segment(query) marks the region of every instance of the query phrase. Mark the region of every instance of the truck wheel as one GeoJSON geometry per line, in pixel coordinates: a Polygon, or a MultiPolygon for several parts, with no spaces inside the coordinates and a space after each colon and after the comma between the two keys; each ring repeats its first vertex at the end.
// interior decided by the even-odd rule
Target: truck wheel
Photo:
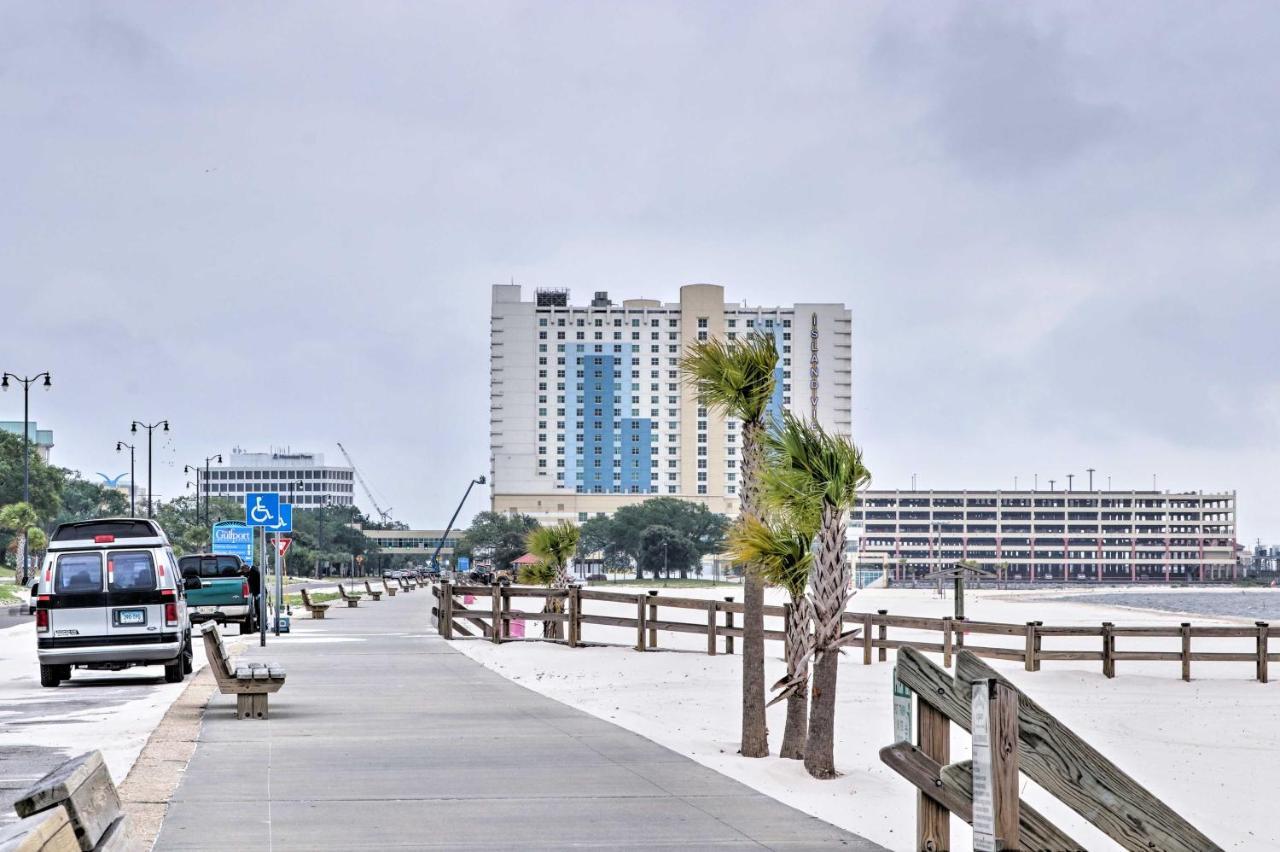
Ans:
{"type": "Polygon", "coordinates": [[[193,649],[191,641],[190,633],[186,633],[184,648],[182,655],[182,669],[184,674],[190,674],[194,671],[193,658],[193,649]]]}
{"type": "Polygon", "coordinates": [[[239,622],[239,631],[240,635],[246,635],[254,633],[255,631],[252,617],[246,617],[245,619],[239,622]]]}
{"type": "Polygon", "coordinates": [[[40,681],[42,687],[55,687],[59,686],[61,680],[58,676],[60,667],[55,665],[50,665],[40,664],[40,681]]]}
{"type": "Polygon", "coordinates": [[[185,677],[183,657],[181,653],[178,658],[173,662],[165,665],[165,683],[179,683],[183,681],[185,677]]]}

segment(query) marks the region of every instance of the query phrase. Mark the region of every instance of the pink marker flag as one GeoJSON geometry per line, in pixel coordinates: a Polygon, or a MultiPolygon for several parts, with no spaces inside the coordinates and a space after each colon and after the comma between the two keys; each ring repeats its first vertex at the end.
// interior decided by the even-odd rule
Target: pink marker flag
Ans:
{"type": "Polygon", "coordinates": [[[514,619],[509,621],[508,636],[516,638],[525,638],[525,621],[522,619],[514,619]]]}
{"type": "Polygon", "coordinates": [[[474,595],[466,594],[468,595],[464,595],[464,604],[469,605],[475,603],[476,599],[474,595]]]}

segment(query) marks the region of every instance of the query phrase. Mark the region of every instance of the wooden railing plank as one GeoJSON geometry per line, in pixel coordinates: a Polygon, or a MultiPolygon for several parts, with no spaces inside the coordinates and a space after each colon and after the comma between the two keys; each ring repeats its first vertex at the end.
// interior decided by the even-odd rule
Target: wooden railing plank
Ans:
{"type": "MultiPolygon", "coordinates": [[[[1221,848],[1023,693],[1019,692],[1019,762],[1024,773],[1128,850],[1161,850],[1165,852],[1208,852],[1221,848]]],[[[956,681],[962,683],[991,678],[1017,688],[975,656],[963,650],[958,656],[956,681]]],[[[967,729],[969,725],[968,707],[952,719],[967,729]]]]}
{"type": "MultiPolygon", "coordinates": [[[[881,749],[880,757],[882,761],[927,796],[967,823],[972,823],[972,771],[969,761],[943,766],[907,743],[898,743],[881,749]]],[[[1022,850],[1050,850],[1054,852],[1084,852],[1085,847],[1057,828],[1046,818],[1024,801],[1019,802],[1019,822],[1022,850]]]]}

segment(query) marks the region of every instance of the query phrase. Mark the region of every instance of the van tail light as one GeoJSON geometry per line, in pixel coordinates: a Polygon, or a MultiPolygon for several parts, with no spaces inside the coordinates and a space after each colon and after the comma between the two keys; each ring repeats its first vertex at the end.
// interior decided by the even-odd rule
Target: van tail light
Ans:
{"type": "Polygon", "coordinates": [[[241,593],[243,597],[247,600],[251,598],[250,586],[246,580],[242,580],[242,589],[241,593]]]}
{"type": "Polygon", "coordinates": [[[175,602],[164,603],[164,617],[166,626],[176,626],[178,621],[177,606],[175,602]]]}
{"type": "Polygon", "coordinates": [[[36,616],[36,631],[39,633],[46,633],[49,631],[50,621],[49,617],[50,611],[46,609],[37,609],[35,614],[36,616]]]}

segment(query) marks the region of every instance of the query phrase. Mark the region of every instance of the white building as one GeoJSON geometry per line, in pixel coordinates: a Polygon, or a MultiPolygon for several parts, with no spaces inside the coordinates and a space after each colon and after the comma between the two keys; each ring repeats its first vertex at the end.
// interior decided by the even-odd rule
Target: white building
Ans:
{"type": "MultiPolygon", "coordinates": [[[[208,494],[240,500],[249,492],[274,491],[286,497],[292,493],[294,506],[301,509],[318,508],[327,497],[327,505],[353,506],[354,475],[351,467],[338,465],[326,465],[323,454],[283,451],[263,453],[249,453],[237,448],[228,455],[226,464],[212,465],[209,470],[208,494]]],[[[201,468],[198,475],[199,493],[205,495],[205,469],[201,468]]]]}
{"type": "Polygon", "coordinates": [[[725,301],[723,286],[698,284],[681,287],[678,303],[629,298],[616,305],[605,292],[597,292],[589,305],[570,306],[568,291],[539,289],[526,301],[518,284],[493,287],[491,326],[491,462],[492,504],[495,512],[518,511],[546,519],[565,518],[580,521],[656,495],[700,501],[713,511],[733,516],[739,509],[740,423],[724,420],[700,407],[680,376],[678,362],[688,344],[710,337],[734,339],[757,330],[773,335],[781,355],[771,412],[812,416],[830,430],[848,434],[851,428],[851,313],[841,304],[800,304],[778,307],[750,307],[725,301]]]}

